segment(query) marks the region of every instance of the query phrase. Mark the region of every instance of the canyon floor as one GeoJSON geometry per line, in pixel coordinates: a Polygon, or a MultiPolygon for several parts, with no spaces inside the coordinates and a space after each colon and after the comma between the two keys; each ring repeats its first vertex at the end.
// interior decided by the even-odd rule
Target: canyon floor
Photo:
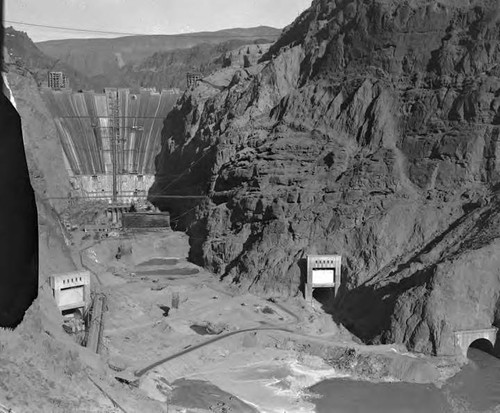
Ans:
{"type": "MultiPolygon", "coordinates": [[[[14,331],[0,330],[0,405],[19,413],[36,411],[53,413],[58,412],[221,412],[320,412],[319,402],[331,406],[330,390],[317,395],[313,386],[333,380],[345,380],[339,385],[356,387],[362,383],[411,383],[411,391],[434,392],[460,369],[461,361],[454,357],[432,357],[409,353],[402,345],[366,346],[342,326],[337,325],[319,302],[307,303],[300,295],[286,300],[262,298],[244,291],[188,261],[189,241],[185,233],[170,231],[122,233],[99,241],[77,230],[67,238],[67,260],[71,254],[76,266],[92,271],[93,294],[105,294],[106,300],[99,355],[79,345],[62,328],[62,320],[46,282],[41,285],[39,297],[27,313],[21,326],[14,331]]],[[[54,253],[61,246],[53,245],[46,253],[61,261],[54,253]]]]}
{"type": "Polygon", "coordinates": [[[267,300],[242,291],[188,261],[189,244],[186,234],[171,231],[131,233],[99,241],[81,241],[81,234],[74,234],[74,244],[82,243],[81,255],[82,264],[94,272],[96,290],[106,295],[107,302],[104,320],[101,356],[114,376],[130,383],[151,399],[164,403],[170,411],[197,412],[211,411],[222,412],[314,412],[313,396],[307,389],[325,379],[343,377],[376,381],[407,381],[420,383],[441,382],[455,372],[458,366],[455,359],[434,359],[406,353],[404,348],[396,346],[364,346],[344,328],[337,325],[316,300],[308,304],[300,297],[283,300],[267,300]]]}

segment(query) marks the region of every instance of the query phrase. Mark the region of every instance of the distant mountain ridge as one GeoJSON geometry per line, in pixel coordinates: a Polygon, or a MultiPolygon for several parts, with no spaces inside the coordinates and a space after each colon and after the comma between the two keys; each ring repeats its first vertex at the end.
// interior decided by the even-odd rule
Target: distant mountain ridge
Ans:
{"type": "Polygon", "coordinates": [[[37,43],[36,46],[45,54],[52,58],[57,59],[69,65],[89,77],[118,75],[121,68],[130,64],[136,64],[156,53],[189,48],[202,44],[217,44],[232,40],[244,40],[250,43],[257,41],[270,43],[276,41],[281,34],[281,30],[265,26],[251,28],[239,28],[229,29],[213,32],[205,32],[170,35],[160,35],[130,36],[111,39],[72,39],[56,40],[37,43]]]}
{"type": "Polygon", "coordinates": [[[65,72],[74,88],[89,88],[93,85],[89,79],[67,64],[44,54],[34,43],[26,32],[18,31],[11,27],[5,28],[4,45],[9,58],[5,60],[22,67],[31,73],[39,85],[43,83],[47,78],[48,71],[61,71],[65,72]]]}
{"type": "Polygon", "coordinates": [[[217,44],[208,44],[204,43],[187,49],[178,49],[166,52],[158,52],[136,64],[126,65],[121,71],[121,75],[117,81],[134,87],[140,87],[173,88],[186,89],[186,72],[192,71],[200,73],[202,76],[206,76],[224,67],[231,65],[230,57],[232,54],[247,55],[246,50],[242,51],[241,48],[254,48],[267,50],[271,43],[265,43],[265,41],[256,40],[249,45],[248,40],[236,39],[217,44]]]}
{"type": "Polygon", "coordinates": [[[281,31],[267,27],[259,27],[247,29],[228,29],[217,32],[206,32],[175,35],[132,36],[113,39],[73,39],[52,41],[35,44],[26,33],[8,27],[5,33],[5,45],[11,62],[31,72],[40,86],[46,80],[48,71],[64,71],[70,79],[70,86],[75,90],[94,90],[99,91],[106,87],[122,87],[126,88],[155,87],[159,90],[166,88],[185,88],[186,83],[185,75],[187,71],[196,71],[206,75],[224,66],[225,55],[243,46],[274,43],[281,31]],[[94,67],[102,67],[101,73],[96,74],[99,70],[87,70],[94,67]]]}

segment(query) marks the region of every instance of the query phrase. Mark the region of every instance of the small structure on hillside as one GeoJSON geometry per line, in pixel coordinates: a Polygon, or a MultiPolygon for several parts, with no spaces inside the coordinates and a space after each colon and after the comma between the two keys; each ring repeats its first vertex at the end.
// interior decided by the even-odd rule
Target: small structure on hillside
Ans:
{"type": "Polygon", "coordinates": [[[307,278],[305,286],[305,299],[312,303],[313,293],[314,288],[332,288],[334,297],[341,283],[341,255],[309,255],[307,258],[307,278]]]}
{"type": "Polygon", "coordinates": [[[63,312],[70,310],[79,310],[83,313],[85,309],[91,304],[90,275],[90,271],[77,271],[54,275],[50,276],[50,285],[53,291],[54,298],[59,309],[63,312]]]}
{"type": "Polygon", "coordinates": [[[197,86],[199,81],[203,78],[202,77],[201,73],[195,72],[188,72],[186,75],[188,89],[192,88],[197,86]]]}
{"type": "Polygon", "coordinates": [[[63,72],[49,72],[48,75],[48,87],[55,90],[59,90],[69,88],[69,81],[65,73],[63,72]]]}

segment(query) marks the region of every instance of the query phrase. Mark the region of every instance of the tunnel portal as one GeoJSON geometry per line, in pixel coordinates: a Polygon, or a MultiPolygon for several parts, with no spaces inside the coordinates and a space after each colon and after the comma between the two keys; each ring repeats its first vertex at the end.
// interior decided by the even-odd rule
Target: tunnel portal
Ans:
{"type": "MultiPolygon", "coordinates": [[[[469,347],[475,342],[478,344],[479,340],[487,340],[491,345],[491,349],[495,348],[498,331],[498,328],[492,326],[492,328],[473,330],[469,330],[457,331],[454,333],[455,339],[455,346],[460,353],[466,358],[469,347]]],[[[483,341],[482,345],[484,346],[484,341],[483,341]]]]}

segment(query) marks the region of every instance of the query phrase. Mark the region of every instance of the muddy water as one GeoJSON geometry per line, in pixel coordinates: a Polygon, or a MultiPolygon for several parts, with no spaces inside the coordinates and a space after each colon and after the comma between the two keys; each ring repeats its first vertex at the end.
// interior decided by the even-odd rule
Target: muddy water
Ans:
{"type": "Polygon", "coordinates": [[[423,413],[452,412],[446,397],[439,389],[432,385],[417,385],[402,383],[380,383],[358,382],[345,379],[334,379],[321,382],[310,389],[313,393],[319,394],[322,398],[312,399],[316,406],[316,413],[359,413],[363,412],[378,413],[423,413]]]}
{"type": "Polygon", "coordinates": [[[177,269],[162,269],[142,271],[136,271],[137,276],[157,276],[180,275],[195,275],[199,273],[199,270],[195,268],[181,268],[177,269]]]}
{"type": "Polygon", "coordinates": [[[360,412],[381,413],[424,413],[487,412],[500,411],[500,359],[494,357],[477,349],[470,348],[468,355],[470,362],[459,374],[452,378],[443,388],[439,389],[432,385],[423,385],[403,383],[376,383],[360,382],[344,379],[334,379],[324,381],[310,388],[310,392],[319,396],[310,400],[316,404],[316,413],[351,413],[360,412]]]}
{"type": "Polygon", "coordinates": [[[161,258],[154,258],[147,261],[138,264],[138,267],[151,266],[159,266],[164,265],[171,266],[176,265],[179,261],[179,259],[175,258],[167,258],[169,259],[161,258]]]}
{"type": "Polygon", "coordinates": [[[241,400],[208,382],[199,380],[188,380],[182,379],[176,381],[172,384],[173,392],[169,401],[170,404],[186,408],[187,409],[182,411],[199,411],[226,412],[251,413],[258,413],[258,410],[241,400]]]}
{"type": "Polygon", "coordinates": [[[468,352],[469,364],[446,385],[442,390],[449,395],[451,400],[455,405],[466,407],[466,411],[486,412],[495,410],[500,412],[500,359],[494,357],[477,349],[471,348],[468,352]]]}

